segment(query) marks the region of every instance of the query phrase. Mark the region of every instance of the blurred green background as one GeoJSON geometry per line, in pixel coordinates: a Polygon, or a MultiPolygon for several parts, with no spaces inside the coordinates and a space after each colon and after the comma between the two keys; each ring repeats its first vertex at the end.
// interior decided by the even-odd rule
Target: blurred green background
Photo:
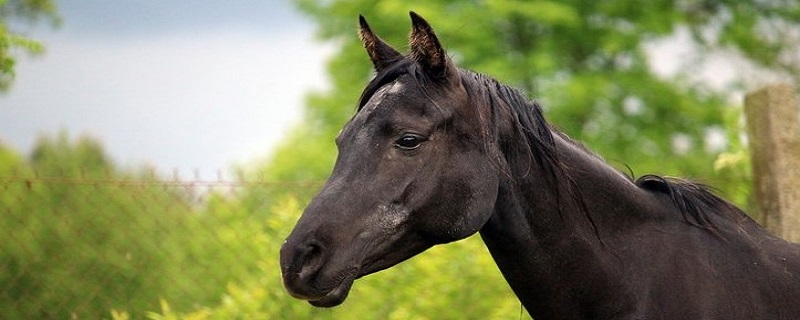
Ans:
{"type": "MultiPolygon", "coordinates": [[[[527,316],[477,237],[432,249],[396,267],[357,281],[346,303],[334,309],[316,309],[285,294],[280,279],[277,251],[304,207],[329,174],[336,155],[333,137],[352,115],[361,90],[373,73],[356,34],[358,13],[364,15],[379,35],[404,52],[409,26],[408,11],[413,10],[429,20],[451,56],[462,67],[490,75],[542,102],[548,120],[623,171],[639,175],[650,173],[687,177],[710,184],[723,196],[752,212],[749,166],[741,113],[741,95],[776,78],[796,84],[799,76],[800,4],[794,1],[607,1],[507,1],[295,0],[294,5],[316,23],[318,40],[330,43],[335,50],[326,67],[331,87],[308,93],[303,118],[266,161],[236,173],[235,178],[205,181],[166,178],[151,168],[130,169],[116,165],[97,139],[65,133],[43,135],[27,155],[0,144],[0,318],[5,319],[318,319],[515,319],[527,316]],[[740,72],[724,83],[708,83],[719,58],[740,72]],[[678,61],[658,60],[658,52],[676,46],[688,48],[678,61]],[[675,66],[665,73],[660,63],[675,66]]],[[[0,89],[13,91],[14,62],[22,52],[40,52],[42,45],[0,24],[0,89]]],[[[0,0],[0,19],[59,20],[56,3],[47,0],[25,1],[0,0]]]]}

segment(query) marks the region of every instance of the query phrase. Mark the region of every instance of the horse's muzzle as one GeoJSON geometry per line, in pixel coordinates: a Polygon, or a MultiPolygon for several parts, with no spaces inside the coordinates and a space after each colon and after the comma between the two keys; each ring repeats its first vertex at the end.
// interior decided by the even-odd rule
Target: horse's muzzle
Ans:
{"type": "Polygon", "coordinates": [[[332,307],[340,304],[345,300],[356,277],[357,270],[345,270],[329,274],[324,269],[329,258],[328,252],[323,245],[315,241],[308,241],[297,244],[288,239],[281,248],[281,269],[283,284],[289,294],[298,299],[306,300],[311,304],[318,307],[332,307]]]}

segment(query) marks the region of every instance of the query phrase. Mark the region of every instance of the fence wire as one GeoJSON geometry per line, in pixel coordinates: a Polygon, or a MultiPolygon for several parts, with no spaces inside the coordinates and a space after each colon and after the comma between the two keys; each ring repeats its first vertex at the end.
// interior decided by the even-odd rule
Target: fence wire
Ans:
{"type": "Polygon", "coordinates": [[[283,236],[266,223],[276,202],[282,197],[307,198],[320,187],[321,182],[274,182],[259,180],[189,180],[148,178],[140,179],[9,176],[0,179],[0,319],[92,319],[109,318],[111,310],[139,311],[159,310],[159,300],[167,300],[176,308],[190,309],[216,303],[229,284],[240,281],[259,270],[259,260],[274,253],[264,251],[263,242],[253,241],[256,234],[273,242],[283,236]]]}

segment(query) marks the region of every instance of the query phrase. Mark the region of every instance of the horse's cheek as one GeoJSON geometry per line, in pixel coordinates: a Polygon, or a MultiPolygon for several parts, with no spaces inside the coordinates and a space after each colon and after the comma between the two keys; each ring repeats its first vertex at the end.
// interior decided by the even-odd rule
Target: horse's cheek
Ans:
{"type": "Polygon", "coordinates": [[[477,179],[478,183],[473,186],[469,207],[465,208],[466,214],[464,215],[470,219],[470,223],[473,229],[473,233],[478,231],[488,220],[494,210],[498,194],[499,186],[499,182],[496,175],[488,174],[484,172],[481,179],[477,179]]]}
{"type": "Polygon", "coordinates": [[[498,182],[496,176],[487,173],[485,168],[481,167],[474,167],[470,170],[463,170],[462,173],[468,173],[468,175],[454,181],[450,184],[452,189],[450,194],[454,195],[448,202],[450,206],[448,215],[452,217],[448,223],[448,229],[446,232],[455,240],[463,239],[477,232],[485,223],[489,218],[492,212],[497,198],[498,188],[498,182]]]}

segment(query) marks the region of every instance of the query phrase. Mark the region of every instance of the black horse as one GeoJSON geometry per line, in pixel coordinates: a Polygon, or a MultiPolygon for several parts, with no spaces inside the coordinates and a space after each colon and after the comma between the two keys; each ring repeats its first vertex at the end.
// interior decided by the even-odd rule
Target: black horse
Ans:
{"type": "Polygon", "coordinates": [[[412,12],[411,53],[405,57],[375,35],[361,16],[360,36],[378,74],[362,92],[357,112],[336,138],[339,154],[331,177],[306,209],[280,251],[283,281],[290,295],[325,308],[343,303],[355,279],[395,265],[434,245],[458,240],[479,232],[505,278],[530,314],[537,319],[800,319],[800,247],[770,235],[742,211],[699,185],[688,181],[651,175],[633,181],[545,122],[541,108],[521,94],[489,77],[457,68],[449,58],[428,23],[412,12]]]}

